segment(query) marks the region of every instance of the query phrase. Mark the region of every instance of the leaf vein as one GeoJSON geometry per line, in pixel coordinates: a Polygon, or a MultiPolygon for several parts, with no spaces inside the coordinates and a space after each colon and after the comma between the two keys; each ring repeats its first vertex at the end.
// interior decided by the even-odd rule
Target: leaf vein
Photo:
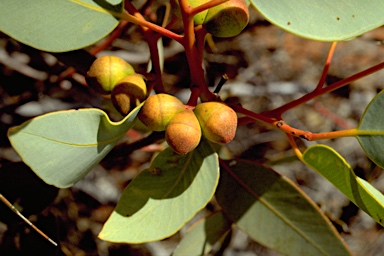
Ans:
{"type": "Polygon", "coordinates": [[[115,137],[108,140],[100,141],[99,141],[96,143],[76,143],[61,141],[35,134],[26,132],[20,132],[22,133],[31,136],[37,137],[40,139],[47,140],[54,143],[66,145],[76,147],[94,147],[106,145],[116,142],[124,136],[124,134],[120,136],[115,137]]]}

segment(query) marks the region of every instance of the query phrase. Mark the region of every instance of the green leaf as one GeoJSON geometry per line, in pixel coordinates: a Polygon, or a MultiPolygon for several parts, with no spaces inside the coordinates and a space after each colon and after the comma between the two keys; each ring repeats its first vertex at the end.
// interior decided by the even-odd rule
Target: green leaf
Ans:
{"type": "Polygon", "coordinates": [[[36,0],[32,1],[26,0],[2,0],[2,6],[0,9],[0,31],[27,45],[41,50],[55,52],[63,52],[83,48],[96,42],[104,37],[112,31],[117,25],[118,21],[110,12],[121,13],[123,5],[122,0],[36,0]]]}
{"type": "Polygon", "coordinates": [[[335,186],[355,204],[383,226],[384,226],[384,195],[375,189],[372,185],[355,175],[348,163],[335,151],[331,148],[325,145],[314,145],[306,150],[303,155],[304,162],[317,171],[335,186]]]}
{"type": "Polygon", "coordinates": [[[99,236],[101,239],[113,242],[134,243],[142,243],[159,240],[170,236],[175,233],[199,211],[207,204],[212,197],[216,188],[219,176],[218,157],[208,142],[202,141],[198,147],[193,151],[183,156],[177,155],[169,148],[160,153],[154,160],[149,168],[140,173],[125,189],[117,206],[112,214],[105,224],[99,236]]]}
{"type": "Polygon", "coordinates": [[[361,135],[357,136],[358,141],[365,152],[370,159],[382,168],[384,168],[384,112],[383,114],[384,106],[384,91],[382,91],[377,95],[375,96],[367,107],[360,121],[359,125],[357,129],[360,131],[365,131],[365,133],[371,131],[371,135],[361,135]]]}
{"type": "Polygon", "coordinates": [[[358,36],[366,32],[379,27],[384,24],[384,17],[383,13],[384,7],[384,1],[380,0],[363,1],[359,0],[338,1],[330,0],[297,0],[295,1],[289,0],[269,1],[259,0],[251,0],[251,3],[267,20],[283,29],[299,36],[311,39],[323,41],[338,41],[347,40],[358,36]]]}
{"type": "Polygon", "coordinates": [[[216,212],[210,216],[199,221],[192,226],[188,231],[185,237],[181,241],[175,250],[172,255],[174,256],[195,255],[207,255],[211,251],[213,246],[228,233],[231,229],[232,222],[227,219],[221,212],[216,212]]]}
{"type": "Polygon", "coordinates": [[[104,157],[126,133],[133,125],[140,107],[134,110],[121,122],[111,122],[105,112],[98,109],[87,109],[60,111],[47,114],[37,117],[26,122],[19,126],[10,129],[8,136],[13,147],[21,157],[24,162],[42,179],[47,183],[60,188],[65,188],[73,185],[81,179],[97,164],[101,161],[104,157]]]}
{"type": "Polygon", "coordinates": [[[352,255],[335,229],[313,201],[288,179],[265,167],[247,162],[238,161],[223,166],[216,197],[224,212],[236,225],[256,241],[285,255],[352,255]]]}

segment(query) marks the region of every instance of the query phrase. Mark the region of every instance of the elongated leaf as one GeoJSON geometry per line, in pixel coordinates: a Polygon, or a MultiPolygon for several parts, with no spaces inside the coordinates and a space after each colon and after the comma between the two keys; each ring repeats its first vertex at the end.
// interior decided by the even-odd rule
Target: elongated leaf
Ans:
{"type": "Polygon", "coordinates": [[[122,0],[36,0],[32,1],[26,0],[2,0],[0,11],[0,30],[17,40],[32,47],[45,51],[58,52],[68,51],[82,48],[94,43],[110,33],[118,25],[118,20],[111,15],[109,11],[120,13],[122,10],[122,0]]]}
{"type": "Polygon", "coordinates": [[[331,148],[325,145],[314,145],[306,150],[303,155],[305,162],[310,166],[317,171],[339,189],[343,193],[355,204],[361,209],[363,210],[384,227],[384,195],[375,189],[372,185],[355,175],[348,163],[335,151],[331,148]]]}
{"type": "Polygon", "coordinates": [[[212,249],[213,245],[229,232],[231,228],[232,222],[227,219],[221,212],[218,212],[206,218],[205,218],[192,226],[189,230],[186,235],[181,241],[175,250],[172,255],[174,256],[195,255],[207,255],[212,249]]]}
{"type": "Polygon", "coordinates": [[[202,141],[198,147],[193,151],[184,156],[180,156],[176,154],[169,148],[159,154],[148,169],[139,174],[126,188],[117,206],[112,214],[105,224],[99,236],[101,239],[113,242],[134,243],[141,243],[159,240],[170,236],[175,233],[199,211],[207,204],[213,195],[217,185],[219,176],[218,157],[208,142],[202,141]]]}
{"type": "Polygon", "coordinates": [[[241,229],[256,241],[266,246],[274,249],[286,255],[350,255],[350,252],[333,226],[316,205],[297,187],[291,181],[268,168],[247,162],[238,161],[230,166],[223,166],[216,196],[218,201],[223,208],[224,213],[241,229]]]}
{"type": "Polygon", "coordinates": [[[378,165],[384,169],[384,111],[384,91],[381,91],[370,103],[367,107],[359,123],[358,130],[363,131],[373,131],[371,135],[361,135],[357,136],[358,141],[359,141],[361,146],[369,158],[378,165]]]}
{"type": "Polygon", "coordinates": [[[98,109],[87,109],[60,111],[47,114],[32,119],[17,127],[10,129],[8,136],[13,147],[18,153],[26,164],[42,179],[47,183],[60,188],[64,188],[72,186],[86,175],[115,145],[133,125],[140,107],[134,110],[122,121],[117,123],[111,122],[105,112],[98,109]]]}
{"type": "Polygon", "coordinates": [[[272,23],[292,33],[306,38],[323,41],[336,41],[347,40],[360,35],[370,30],[377,28],[384,24],[384,17],[382,13],[384,9],[384,1],[380,0],[361,1],[361,0],[336,1],[332,0],[298,0],[294,1],[290,0],[267,1],[261,0],[251,0],[251,4],[267,19],[272,23]]]}

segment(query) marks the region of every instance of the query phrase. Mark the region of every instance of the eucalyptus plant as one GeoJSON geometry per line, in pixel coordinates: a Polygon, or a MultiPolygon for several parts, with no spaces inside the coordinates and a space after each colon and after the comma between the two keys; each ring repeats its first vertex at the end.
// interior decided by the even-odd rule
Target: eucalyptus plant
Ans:
{"type": "MultiPolygon", "coordinates": [[[[18,0],[3,0],[0,10],[0,30],[16,40],[42,51],[58,53],[72,51],[91,46],[106,37],[109,44],[116,39],[127,24],[135,24],[140,28],[149,48],[152,69],[140,79],[141,96],[136,95],[130,81],[124,91],[127,102],[115,103],[124,117],[119,121],[114,121],[101,109],[93,108],[52,112],[33,118],[19,126],[11,128],[8,134],[10,142],[25,163],[45,182],[60,188],[71,187],[84,177],[115,147],[140,118],[157,137],[162,130],[162,137],[170,145],[154,157],[148,168],[139,173],[124,190],[116,207],[99,234],[100,239],[117,243],[137,244],[161,240],[175,234],[214,198],[221,208],[192,226],[172,255],[197,255],[209,253],[215,244],[220,244],[235,225],[257,242],[287,255],[352,255],[351,251],[321,209],[292,181],[266,166],[242,159],[226,159],[220,155],[220,149],[233,138],[237,126],[252,123],[270,126],[286,135],[298,160],[324,177],[380,225],[384,226],[384,195],[368,182],[357,176],[343,157],[331,147],[319,143],[303,150],[297,146],[297,140],[317,141],[345,137],[357,139],[368,157],[379,167],[384,168],[384,95],[381,91],[368,105],[357,126],[352,129],[315,133],[295,128],[284,120],[283,114],[310,101],[384,68],[383,62],[325,87],[324,84],[337,41],[351,40],[384,24],[384,2],[380,0],[366,2],[358,0],[342,1],[320,0],[277,1],[207,0],[197,1],[175,0],[170,4],[173,14],[161,26],[144,15],[149,6],[160,6],[149,0],[144,7],[136,7],[131,1],[111,0],[96,1],[88,0],[18,0]],[[293,34],[312,40],[332,42],[322,75],[312,91],[279,107],[261,113],[257,113],[220,98],[220,92],[212,92],[207,83],[203,67],[205,43],[209,34],[223,38],[235,36],[243,31],[249,21],[249,11],[252,7],[273,24],[293,34]],[[175,41],[184,48],[191,77],[189,101],[184,104],[165,90],[159,39],[163,36],[175,41]],[[172,28],[181,23],[183,27],[181,34],[172,28]],[[160,99],[147,109],[146,104],[155,98],[160,99]],[[188,147],[184,147],[187,143],[185,138],[194,138],[188,147]],[[220,121],[220,116],[224,113],[225,117],[220,121]],[[147,86],[143,90],[143,80],[147,86]]],[[[95,86],[105,94],[110,94],[119,80],[136,72],[127,64],[120,73],[102,74],[108,86],[95,86]],[[113,82],[109,79],[111,74],[119,74],[113,82]]],[[[90,87],[99,73],[89,66],[88,81],[90,87]]],[[[91,47],[90,54],[97,53],[91,47]]]]}

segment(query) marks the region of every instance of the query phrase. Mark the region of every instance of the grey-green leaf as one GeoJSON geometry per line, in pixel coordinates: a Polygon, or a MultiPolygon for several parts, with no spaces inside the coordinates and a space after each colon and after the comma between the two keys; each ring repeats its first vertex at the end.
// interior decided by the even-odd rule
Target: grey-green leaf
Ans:
{"type": "Polygon", "coordinates": [[[347,162],[333,149],[325,145],[313,145],[304,152],[303,157],[304,162],[320,173],[322,175],[334,185],[355,204],[383,226],[384,226],[384,195],[370,184],[362,179],[356,176],[347,162]]]}
{"type": "Polygon", "coordinates": [[[188,231],[172,254],[174,256],[178,256],[191,255],[189,256],[207,255],[211,251],[213,246],[228,233],[231,229],[232,222],[226,218],[222,212],[216,212],[210,216],[199,221],[192,226],[188,231]]]}
{"type": "Polygon", "coordinates": [[[27,45],[41,50],[55,52],[63,52],[83,48],[92,44],[103,38],[113,30],[117,25],[118,21],[110,12],[118,13],[122,11],[123,5],[122,0],[35,0],[2,0],[0,11],[0,31],[27,45]]]}
{"type": "Polygon", "coordinates": [[[379,27],[384,24],[384,17],[383,13],[384,7],[384,1],[380,0],[372,0],[368,1],[356,0],[341,1],[329,0],[295,0],[297,1],[287,0],[269,1],[261,0],[251,0],[251,4],[267,19],[274,24],[289,32],[306,38],[323,41],[339,41],[351,39],[371,30],[379,27]]]}
{"type": "Polygon", "coordinates": [[[365,152],[370,159],[382,168],[384,168],[384,111],[384,91],[382,91],[374,97],[369,104],[366,109],[360,121],[359,125],[357,129],[360,131],[364,131],[368,135],[361,135],[357,136],[358,141],[365,152]],[[371,132],[371,134],[367,133],[371,132]]]}
{"type": "Polygon", "coordinates": [[[62,188],[69,187],[73,185],[85,176],[94,166],[100,162],[133,125],[140,107],[134,110],[122,121],[117,123],[111,122],[105,112],[98,109],[87,109],[60,111],[46,114],[32,119],[19,126],[10,129],[8,136],[13,147],[21,157],[24,162],[42,179],[47,183],[62,188]]]}
{"type": "Polygon", "coordinates": [[[207,204],[212,197],[217,186],[219,177],[219,173],[218,156],[209,143],[203,140],[197,148],[191,152],[183,156],[177,155],[172,149],[168,148],[156,156],[149,169],[143,171],[127,186],[116,208],[103,227],[99,237],[104,240],[121,243],[143,243],[163,239],[174,234],[183,226],[199,211],[207,204]]]}
{"type": "Polygon", "coordinates": [[[313,201],[288,179],[278,174],[271,169],[248,162],[237,161],[237,163],[223,166],[220,180],[216,195],[218,201],[223,208],[224,213],[241,229],[256,241],[266,246],[276,250],[286,255],[331,255],[352,255],[333,226],[313,201]]]}

